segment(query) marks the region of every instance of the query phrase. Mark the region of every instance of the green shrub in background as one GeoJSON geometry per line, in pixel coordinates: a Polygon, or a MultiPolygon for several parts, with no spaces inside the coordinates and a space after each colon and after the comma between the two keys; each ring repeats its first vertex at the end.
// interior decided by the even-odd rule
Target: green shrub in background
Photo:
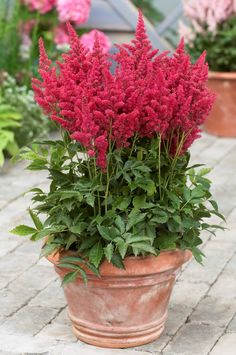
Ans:
{"type": "Polygon", "coordinates": [[[15,128],[19,128],[20,126],[20,121],[22,117],[19,113],[14,110],[10,105],[3,104],[1,94],[0,96],[0,166],[2,166],[4,162],[4,153],[8,153],[10,155],[14,155],[18,150],[18,146],[16,142],[14,131],[15,128]]]}
{"type": "Polygon", "coordinates": [[[2,81],[0,84],[0,166],[3,165],[4,159],[4,152],[10,155],[14,155],[17,151],[19,146],[22,146],[31,142],[35,139],[45,137],[48,133],[52,125],[47,118],[42,112],[39,106],[35,104],[33,91],[28,89],[26,86],[21,86],[17,85],[16,80],[9,75],[4,73],[2,81]]]}
{"type": "Polygon", "coordinates": [[[217,29],[215,33],[209,31],[203,34],[202,33],[198,33],[191,44],[188,46],[188,50],[193,59],[196,60],[205,48],[207,51],[207,60],[211,69],[215,71],[220,71],[225,72],[229,71],[233,72],[236,71],[236,16],[235,16],[220,24],[217,29]]]}

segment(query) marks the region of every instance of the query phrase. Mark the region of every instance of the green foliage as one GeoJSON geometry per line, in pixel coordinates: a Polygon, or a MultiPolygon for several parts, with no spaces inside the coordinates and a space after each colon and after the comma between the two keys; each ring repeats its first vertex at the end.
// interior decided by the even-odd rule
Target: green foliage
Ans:
{"type": "Polygon", "coordinates": [[[195,38],[193,42],[187,47],[192,57],[196,60],[202,52],[206,49],[207,51],[207,59],[210,69],[214,71],[231,72],[236,72],[236,49],[235,45],[236,35],[236,15],[219,25],[215,33],[209,32],[198,33],[195,38]]]}
{"type": "Polygon", "coordinates": [[[211,183],[206,176],[210,169],[189,166],[190,153],[180,156],[169,156],[161,146],[162,142],[158,137],[149,141],[141,140],[136,141],[136,148],[126,148],[121,150],[111,149],[108,155],[108,167],[106,172],[102,172],[96,165],[94,158],[89,158],[82,152],[79,143],[70,140],[69,135],[65,134],[62,140],[52,141],[45,141],[40,144],[34,144],[32,148],[22,148],[18,157],[29,161],[28,170],[47,170],[51,181],[50,190],[46,192],[38,188],[32,188],[34,208],[29,211],[35,227],[18,226],[12,232],[23,236],[30,235],[31,240],[47,239],[42,251],[42,255],[49,255],[54,249],[70,250],[74,252],[75,257],[65,258],[60,263],[71,271],[65,278],[65,283],[75,279],[79,275],[86,281],[84,266],[88,267],[97,273],[101,262],[105,259],[120,268],[124,267],[122,260],[127,256],[136,255],[157,255],[163,250],[179,248],[191,250],[197,261],[201,262],[203,255],[198,246],[202,243],[200,235],[203,230],[211,230],[223,227],[207,224],[206,219],[214,215],[224,218],[218,211],[218,207],[209,190],[211,183]],[[43,224],[38,216],[43,214],[47,216],[43,224]]]}
{"type": "Polygon", "coordinates": [[[21,120],[21,115],[17,112],[10,105],[4,104],[3,105],[1,98],[1,94],[0,96],[0,166],[2,166],[4,162],[4,152],[6,152],[10,155],[14,155],[17,152],[18,148],[15,138],[14,132],[14,128],[18,128],[20,125],[19,121],[21,120]]]}
{"type": "Polygon", "coordinates": [[[155,24],[163,20],[164,18],[163,14],[159,12],[153,3],[153,0],[132,0],[135,6],[142,10],[143,14],[152,22],[155,24]]]}
{"type": "Polygon", "coordinates": [[[11,1],[5,0],[1,0],[0,3],[0,46],[1,50],[0,61],[0,69],[7,71],[12,74],[16,72],[21,69],[21,64],[19,60],[19,50],[21,41],[18,28],[19,27],[20,11],[20,2],[15,0],[11,1]]]}
{"type": "Polygon", "coordinates": [[[30,143],[37,138],[41,138],[46,136],[49,130],[52,125],[46,116],[42,112],[39,106],[35,103],[34,99],[34,95],[32,90],[28,90],[26,86],[21,86],[17,84],[15,79],[8,75],[9,74],[4,73],[3,77],[3,81],[0,87],[0,103],[3,107],[7,105],[9,113],[5,112],[5,119],[12,128],[16,142],[20,146],[26,145],[30,143]],[[17,120],[21,119],[21,124],[15,123],[17,124],[12,125],[12,119],[17,120]],[[14,114],[14,117],[11,116],[14,114]]]}

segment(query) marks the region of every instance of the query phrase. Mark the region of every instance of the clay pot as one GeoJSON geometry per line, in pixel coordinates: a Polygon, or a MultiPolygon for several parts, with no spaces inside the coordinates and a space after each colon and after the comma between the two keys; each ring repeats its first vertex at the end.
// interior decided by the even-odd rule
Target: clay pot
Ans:
{"type": "Polygon", "coordinates": [[[226,137],[236,137],[236,72],[232,73],[216,72],[210,72],[209,77],[208,86],[216,93],[217,97],[213,109],[211,113],[204,124],[204,128],[207,133],[219,136],[226,137]]]}
{"type": "MultiPolygon", "coordinates": [[[[87,270],[88,278],[88,283],[87,287],[79,277],[73,282],[69,283],[64,286],[64,291],[68,304],[68,313],[73,325],[73,330],[77,338],[87,343],[101,347],[114,348],[126,348],[145,344],[155,340],[160,336],[164,329],[167,316],[167,308],[175,279],[182,265],[191,257],[191,253],[187,251],[174,250],[162,252],[159,256],[137,257],[127,257],[124,261],[126,269],[124,270],[117,268],[107,261],[103,262],[100,268],[101,279],[94,275],[91,271],[87,270]]],[[[56,266],[60,259],[67,254],[58,252],[47,258],[54,264],[57,273],[63,278],[70,270],[56,266]]]]}

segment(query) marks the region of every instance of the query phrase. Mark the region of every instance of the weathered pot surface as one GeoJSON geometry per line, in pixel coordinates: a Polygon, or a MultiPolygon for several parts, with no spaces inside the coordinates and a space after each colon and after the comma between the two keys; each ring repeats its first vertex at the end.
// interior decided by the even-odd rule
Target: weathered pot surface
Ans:
{"type": "MultiPolygon", "coordinates": [[[[125,270],[119,269],[107,261],[103,262],[100,268],[101,279],[97,277],[88,269],[88,283],[87,287],[79,277],[73,282],[69,283],[64,286],[64,291],[68,304],[68,311],[76,337],[85,342],[96,346],[112,348],[126,348],[145,344],[155,340],[160,336],[164,329],[165,322],[167,317],[167,309],[170,297],[176,276],[184,262],[188,261],[191,257],[191,253],[187,251],[174,250],[162,252],[159,256],[137,257],[128,257],[124,260],[125,270]]],[[[47,258],[54,264],[57,273],[63,278],[70,270],[58,267],[57,264],[62,257],[67,254],[57,252],[47,258]]]]}
{"type": "Polygon", "coordinates": [[[204,124],[204,128],[208,133],[219,136],[228,137],[236,137],[236,72],[209,72],[209,77],[208,86],[215,92],[217,96],[216,101],[212,110],[209,116],[206,120],[204,124]]]}

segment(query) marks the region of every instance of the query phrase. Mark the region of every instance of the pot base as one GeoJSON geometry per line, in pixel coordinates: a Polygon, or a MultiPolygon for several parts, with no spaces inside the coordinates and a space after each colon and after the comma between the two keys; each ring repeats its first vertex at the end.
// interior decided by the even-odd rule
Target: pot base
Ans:
{"type": "MultiPolygon", "coordinates": [[[[156,340],[160,337],[164,330],[167,314],[167,312],[162,319],[157,324],[153,324],[147,329],[134,330],[133,332],[127,330],[126,332],[122,331],[114,333],[115,332],[109,333],[109,328],[102,330],[97,328],[90,328],[83,326],[79,324],[75,324],[73,317],[69,316],[72,322],[72,326],[73,332],[78,339],[88,344],[104,348],[126,348],[139,346],[147,344],[156,340]]],[[[112,329],[111,325],[110,329],[112,329]]]]}

